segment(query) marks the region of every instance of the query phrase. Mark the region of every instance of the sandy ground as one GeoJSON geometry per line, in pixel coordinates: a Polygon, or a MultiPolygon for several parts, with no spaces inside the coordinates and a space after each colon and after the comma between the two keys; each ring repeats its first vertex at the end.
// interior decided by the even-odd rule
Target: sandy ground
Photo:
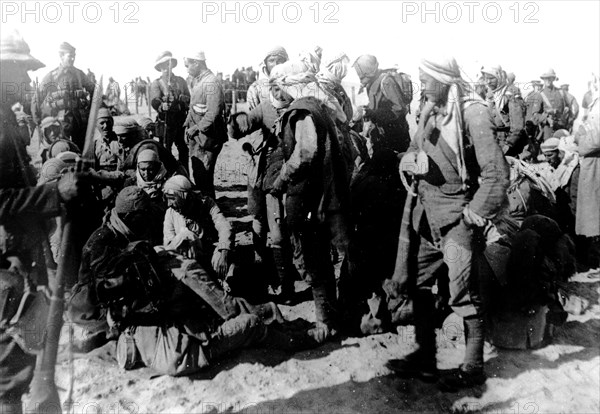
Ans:
{"type": "MultiPolygon", "coordinates": [[[[580,274],[572,279],[571,289],[590,303],[580,316],[570,315],[566,324],[558,331],[552,344],[537,350],[523,351],[508,351],[486,346],[486,370],[489,378],[484,386],[454,394],[442,393],[433,385],[414,380],[399,379],[384,366],[388,359],[402,357],[414,348],[414,333],[410,326],[396,333],[359,338],[347,338],[324,345],[316,349],[295,354],[262,350],[249,350],[239,353],[194,377],[174,378],[158,375],[146,368],[125,372],[116,365],[114,342],[85,355],[75,355],[73,368],[75,413],[206,413],[229,412],[260,413],[378,413],[425,412],[555,413],[560,412],[600,413],[600,282],[586,274],[580,274]]],[[[239,243],[248,244],[250,223],[246,210],[245,187],[245,159],[241,150],[241,142],[230,141],[226,144],[217,164],[216,177],[219,202],[230,217],[237,232],[239,243]]],[[[438,368],[443,369],[455,368],[461,361],[464,349],[462,333],[451,323],[438,333],[438,368]]],[[[62,400],[69,383],[70,369],[66,351],[59,355],[56,377],[62,400]]],[[[302,318],[314,321],[313,303],[305,302],[292,307],[281,307],[286,319],[302,318]]]]}

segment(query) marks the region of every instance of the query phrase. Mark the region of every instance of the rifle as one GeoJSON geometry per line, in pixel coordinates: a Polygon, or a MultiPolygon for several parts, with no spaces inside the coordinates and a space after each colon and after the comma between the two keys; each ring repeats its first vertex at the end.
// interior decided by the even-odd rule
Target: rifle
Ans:
{"type": "MultiPolygon", "coordinates": [[[[171,70],[172,72],[172,61],[173,60],[169,59],[169,67],[167,81],[167,93],[166,97],[167,103],[169,102],[170,92],[171,70]]],[[[168,109],[165,113],[164,120],[164,125],[165,123],[164,130],[163,141],[163,145],[168,148],[167,143],[168,126],[167,122],[168,114],[168,109]]]]}
{"type": "MultiPolygon", "coordinates": [[[[65,285],[69,274],[78,270],[78,260],[72,261],[69,252],[77,257],[76,252],[70,252],[73,246],[73,224],[72,215],[68,210],[64,224],[61,243],[61,250],[56,277],[56,285],[52,294],[44,338],[44,348],[38,357],[31,385],[30,402],[33,406],[33,412],[40,413],[62,413],[59,396],[54,378],[60,335],[63,324],[65,285]]],[[[96,121],[102,98],[102,76],[100,82],[96,85],[86,132],[83,156],[83,162],[78,163],[77,170],[81,171],[84,166],[88,167],[94,163],[94,134],[96,121]]]]}

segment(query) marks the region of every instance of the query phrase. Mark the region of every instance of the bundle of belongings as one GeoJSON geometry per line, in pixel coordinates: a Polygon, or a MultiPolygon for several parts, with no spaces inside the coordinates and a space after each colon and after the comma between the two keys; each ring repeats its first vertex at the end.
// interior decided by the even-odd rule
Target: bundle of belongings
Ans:
{"type": "MultiPolygon", "coordinates": [[[[508,191],[508,203],[500,214],[484,228],[485,247],[476,264],[488,320],[487,339],[495,346],[512,349],[526,349],[538,347],[552,338],[553,329],[566,321],[567,313],[563,307],[570,299],[566,287],[569,278],[576,273],[575,247],[571,238],[562,230],[554,219],[556,200],[550,184],[528,164],[515,158],[506,157],[511,169],[511,182],[508,191]]],[[[385,294],[369,299],[370,313],[363,318],[362,332],[368,334],[385,331],[394,326],[414,324],[414,309],[409,275],[407,284],[399,287],[397,280],[386,279],[382,286],[385,294]]],[[[447,305],[448,288],[440,278],[435,289],[437,326],[441,327],[451,310],[447,305]]],[[[412,268],[409,261],[407,271],[412,268]]]]}

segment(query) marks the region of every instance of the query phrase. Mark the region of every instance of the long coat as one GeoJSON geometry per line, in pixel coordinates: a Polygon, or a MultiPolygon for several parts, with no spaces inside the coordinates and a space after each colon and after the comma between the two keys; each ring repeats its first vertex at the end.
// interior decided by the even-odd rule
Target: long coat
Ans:
{"type": "Polygon", "coordinates": [[[588,237],[600,236],[600,102],[598,98],[591,104],[587,121],[582,125],[576,135],[578,141],[581,167],[580,172],[577,202],[576,221],[576,234],[588,237]]]}

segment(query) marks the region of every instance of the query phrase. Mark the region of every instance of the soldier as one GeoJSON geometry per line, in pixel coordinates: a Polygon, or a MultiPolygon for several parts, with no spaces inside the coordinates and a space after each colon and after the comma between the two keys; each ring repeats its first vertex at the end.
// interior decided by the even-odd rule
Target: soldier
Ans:
{"type": "MultiPolygon", "coordinates": [[[[393,280],[411,279],[413,284],[414,318],[417,350],[403,359],[389,361],[388,366],[400,375],[432,381],[437,377],[434,299],[431,290],[439,276],[438,270],[445,264],[448,272],[449,304],[457,315],[463,318],[466,342],[464,363],[439,380],[439,387],[446,391],[483,384],[486,380],[483,358],[484,334],[483,308],[478,289],[479,284],[477,276],[472,270],[476,255],[481,247],[478,243],[482,230],[500,211],[505,200],[509,182],[509,169],[495,138],[495,128],[484,102],[475,97],[461,77],[460,69],[454,58],[434,60],[422,60],[420,67],[420,78],[425,99],[417,132],[408,151],[400,163],[400,170],[416,174],[418,181],[415,185],[419,196],[412,198],[415,204],[411,211],[411,217],[405,217],[412,225],[414,231],[407,260],[415,265],[416,272],[405,274],[398,262],[393,280]]],[[[445,279],[438,279],[437,283],[440,287],[445,279]]],[[[413,269],[411,264],[403,269],[413,269]]]]}
{"type": "Polygon", "coordinates": [[[560,129],[565,129],[565,113],[568,111],[562,91],[556,87],[553,83],[557,78],[556,74],[552,68],[540,76],[544,83],[544,88],[540,91],[538,99],[534,99],[529,112],[531,115],[531,121],[543,131],[543,139],[544,141],[552,137],[554,132],[560,129]]]}
{"type": "Polygon", "coordinates": [[[190,157],[190,175],[193,179],[196,186],[202,191],[204,196],[209,196],[216,200],[214,184],[214,172],[217,158],[224,144],[227,140],[227,130],[225,116],[225,103],[222,85],[211,71],[206,67],[205,53],[201,51],[184,58],[185,65],[192,81],[192,86],[190,108],[185,124],[186,130],[186,139],[189,145],[190,157]]]}
{"type": "Polygon", "coordinates": [[[44,77],[40,85],[39,102],[37,94],[33,96],[31,112],[36,122],[48,116],[58,117],[62,125],[65,136],[71,139],[78,147],[83,148],[91,101],[95,86],[89,79],[83,71],[74,67],[74,63],[76,56],[76,48],[65,42],[60,45],[59,54],[61,62],[59,66],[44,77]]]}
{"type": "Polygon", "coordinates": [[[150,88],[150,99],[152,107],[158,112],[156,120],[157,128],[156,134],[160,139],[161,142],[170,152],[173,144],[177,147],[179,162],[183,165],[187,167],[189,154],[187,145],[185,141],[185,135],[184,124],[189,106],[190,98],[190,94],[188,86],[185,80],[181,77],[175,75],[171,72],[177,65],[177,59],[173,58],[171,52],[165,51],[159,55],[155,63],[155,69],[161,73],[161,77],[153,81],[150,88]]]}
{"type": "MultiPolygon", "coordinates": [[[[0,127],[0,224],[3,236],[0,265],[0,276],[3,288],[0,294],[0,387],[0,413],[21,413],[21,396],[27,391],[31,381],[36,358],[26,351],[27,346],[23,344],[24,331],[18,321],[14,321],[17,310],[25,295],[37,292],[35,282],[40,288],[49,282],[41,279],[46,275],[38,274],[38,280],[31,280],[34,276],[32,266],[36,246],[44,236],[39,219],[55,217],[61,214],[65,204],[77,197],[85,184],[85,178],[81,173],[70,172],[62,176],[57,182],[36,186],[29,164],[24,138],[19,135],[16,118],[10,107],[16,102],[22,101],[30,80],[27,71],[44,67],[43,63],[31,56],[29,46],[17,32],[11,32],[1,39],[0,46],[0,80],[3,85],[18,85],[18,90],[2,89],[0,116],[3,121],[0,127]]],[[[19,315],[36,311],[27,307],[19,315]]]]}
{"type": "Polygon", "coordinates": [[[410,143],[409,127],[405,117],[409,111],[409,105],[402,96],[402,91],[390,71],[379,70],[379,64],[375,56],[369,55],[364,55],[359,57],[353,65],[359,77],[362,87],[366,88],[369,98],[369,104],[364,113],[364,118],[370,119],[378,127],[383,129],[384,134],[381,145],[396,152],[404,152],[408,147],[410,143]]]}
{"type": "Polygon", "coordinates": [[[566,129],[571,133],[573,129],[573,125],[579,114],[579,105],[576,99],[573,95],[569,93],[569,84],[564,84],[560,87],[564,94],[565,102],[568,109],[568,113],[566,115],[565,123],[566,129]]]}

